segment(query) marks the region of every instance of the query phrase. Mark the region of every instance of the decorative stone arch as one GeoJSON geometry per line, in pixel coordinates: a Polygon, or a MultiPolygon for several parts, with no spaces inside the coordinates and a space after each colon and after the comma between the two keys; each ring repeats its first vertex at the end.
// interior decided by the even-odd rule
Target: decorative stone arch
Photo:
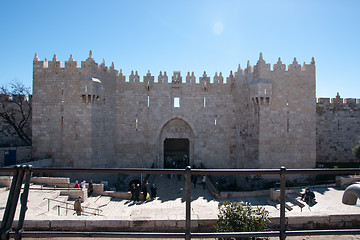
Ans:
{"type": "Polygon", "coordinates": [[[178,117],[174,117],[161,125],[162,127],[160,131],[159,138],[159,160],[158,167],[163,168],[164,168],[164,143],[165,139],[188,139],[189,141],[189,163],[191,166],[194,162],[194,133],[193,129],[187,121],[186,121],[182,118],[178,117]]]}

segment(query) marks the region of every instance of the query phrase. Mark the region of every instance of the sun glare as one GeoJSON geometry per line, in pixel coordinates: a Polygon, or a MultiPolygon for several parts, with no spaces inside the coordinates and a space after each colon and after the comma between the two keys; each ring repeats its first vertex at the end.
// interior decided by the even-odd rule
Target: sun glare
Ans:
{"type": "Polygon", "coordinates": [[[223,24],[220,22],[216,22],[213,26],[213,30],[214,34],[219,35],[223,32],[223,24]]]}

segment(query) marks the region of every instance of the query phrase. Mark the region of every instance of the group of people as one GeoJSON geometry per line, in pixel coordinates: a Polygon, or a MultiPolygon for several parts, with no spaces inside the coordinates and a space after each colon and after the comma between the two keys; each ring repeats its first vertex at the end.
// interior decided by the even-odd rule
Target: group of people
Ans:
{"type": "MultiPolygon", "coordinates": [[[[81,208],[82,197],[80,196],[75,200],[74,205],[74,209],[77,215],[81,215],[81,214],[83,211],[82,206],[81,208]]],[[[74,188],[83,189],[87,188],[86,187],[86,181],[84,180],[79,184],[78,180],[76,180],[74,186],[74,188]]],[[[89,198],[92,194],[94,190],[93,187],[93,182],[91,179],[88,184],[88,196],[89,198]]]]}
{"type": "MultiPolygon", "coordinates": [[[[198,183],[198,176],[196,175],[191,175],[191,182],[193,183],[194,187],[195,189],[196,187],[196,186],[198,183]]],[[[203,187],[204,190],[206,186],[206,177],[204,174],[201,179],[201,184],[203,187]]]]}
{"type": "Polygon", "coordinates": [[[140,193],[142,192],[143,197],[142,198],[143,202],[153,200],[156,198],[157,192],[157,188],[155,184],[152,185],[150,189],[150,193],[149,195],[148,189],[148,185],[147,181],[144,181],[141,187],[139,183],[136,183],[138,184],[132,183],[130,188],[131,196],[131,200],[135,202],[139,202],[140,200],[140,193]]]}
{"type": "MultiPolygon", "coordinates": [[[[78,188],[85,189],[86,187],[86,181],[84,180],[79,184],[78,180],[76,180],[75,183],[74,188],[78,188]]],[[[93,182],[91,179],[88,184],[88,196],[89,198],[92,194],[94,190],[93,187],[93,182]]]]}

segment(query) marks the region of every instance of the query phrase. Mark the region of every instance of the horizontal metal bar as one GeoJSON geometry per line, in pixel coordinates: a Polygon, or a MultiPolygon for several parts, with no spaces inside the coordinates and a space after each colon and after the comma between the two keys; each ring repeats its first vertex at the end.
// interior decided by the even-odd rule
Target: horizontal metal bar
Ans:
{"type": "MultiPolygon", "coordinates": [[[[21,233],[21,237],[37,237],[41,238],[62,237],[66,238],[77,237],[110,238],[184,238],[186,233],[163,233],[141,232],[67,232],[45,231],[25,231],[21,233]]],[[[253,237],[275,237],[280,235],[280,231],[267,231],[263,232],[229,232],[207,233],[191,233],[191,238],[220,238],[253,237]]],[[[329,230],[308,230],[290,231],[286,231],[286,236],[302,236],[325,235],[356,235],[360,234],[360,229],[333,229],[329,230]]],[[[8,237],[15,237],[15,232],[10,232],[8,237]]]]}
{"type": "MultiPolygon", "coordinates": [[[[138,168],[93,168],[89,169],[77,168],[33,168],[33,173],[50,172],[54,172],[58,173],[62,172],[67,173],[71,172],[72,173],[120,173],[137,174],[141,173],[146,174],[185,174],[185,169],[160,169],[138,168]]],[[[192,175],[231,175],[242,174],[246,175],[253,174],[279,174],[279,169],[192,169],[191,172],[192,175]]]]}
{"type": "MultiPolygon", "coordinates": [[[[21,233],[21,237],[27,238],[31,237],[42,238],[53,238],[57,237],[62,238],[87,237],[98,238],[170,238],[184,238],[186,233],[166,233],[138,232],[82,232],[69,232],[35,231],[25,231],[21,233]]],[[[14,238],[17,234],[14,232],[10,232],[8,236],[14,238]]]]}
{"type": "Polygon", "coordinates": [[[360,233],[360,229],[329,229],[327,230],[308,230],[290,231],[286,231],[286,235],[289,236],[303,236],[322,235],[359,235],[360,233]]]}
{"type": "MultiPolygon", "coordinates": [[[[141,173],[146,174],[185,174],[185,169],[160,169],[138,168],[32,168],[33,173],[116,173],[137,174],[141,173]]],[[[191,172],[192,175],[275,175],[280,174],[280,169],[192,169],[191,172]]],[[[286,169],[286,175],[293,174],[353,174],[360,173],[360,168],[340,169],[286,169]]],[[[0,168],[0,173],[13,173],[13,168],[0,168]]]]}
{"type": "Polygon", "coordinates": [[[267,231],[265,232],[227,232],[207,233],[191,233],[191,237],[198,238],[230,238],[249,237],[275,237],[280,235],[280,231],[267,231]]]}
{"type": "Polygon", "coordinates": [[[348,168],[340,169],[342,168],[334,169],[323,169],[316,168],[312,169],[286,169],[286,175],[291,174],[355,174],[360,173],[360,168],[348,168]]]}

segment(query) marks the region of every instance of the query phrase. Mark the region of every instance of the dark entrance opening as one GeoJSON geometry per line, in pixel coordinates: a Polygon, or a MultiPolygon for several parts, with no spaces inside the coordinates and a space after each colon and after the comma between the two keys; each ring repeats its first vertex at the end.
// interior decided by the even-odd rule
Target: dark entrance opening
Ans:
{"type": "Polygon", "coordinates": [[[164,168],[184,168],[189,165],[189,148],[190,144],[189,139],[185,138],[166,138],[164,141],[164,168]]]}

